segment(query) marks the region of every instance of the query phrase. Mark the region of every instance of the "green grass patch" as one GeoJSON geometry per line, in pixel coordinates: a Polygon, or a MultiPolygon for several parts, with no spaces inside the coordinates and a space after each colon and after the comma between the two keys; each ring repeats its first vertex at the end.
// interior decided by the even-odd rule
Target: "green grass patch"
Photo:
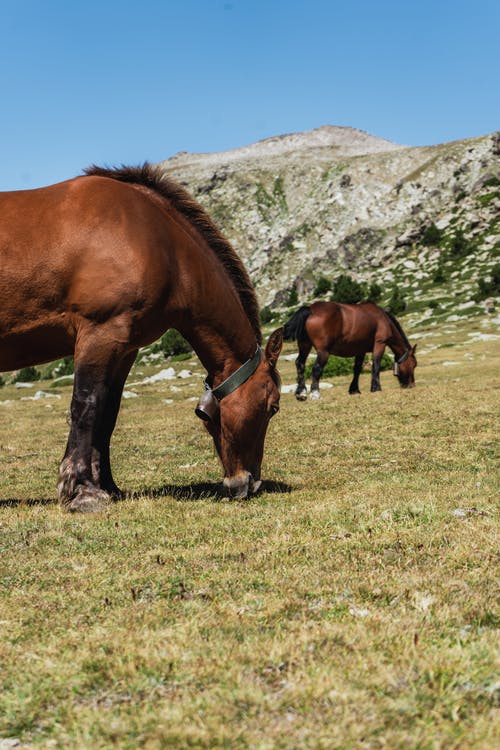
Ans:
{"type": "MultiPolygon", "coordinates": [[[[493,331],[466,321],[445,339],[454,348],[430,349],[444,339],[428,337],[421,327],[415,390],[403,391],[389,372],[381,374],[382,393],[369,394],[370,373],[360,375],[361,396],[347,395],[351,372],[339,376],[318,402],[298,403],[292,394],[283,394],[280,414],[271,422],[263,468],[265,492],[245,502],[220,502],[213,490],[222,473],[208,435],[193,413],[192,395],[198,395],[204,371],[196,364],[188,381],[133,386],[140,396],[123,402],[111,451],[116,480],[133,494],[104,513],[90,517],[66,515],[55,502],[56,473],[66,440],[70,389],[62,389],[59,400],[21,401],[26,392],[7,384],[2,390],[2,468],[0,514],[0,738],[13,737],[32,748],[259,748],[479,748],[484,750],[498,746],[498,679],[495,668],[498,640],[497,573],[498,515],[497,434],[499,353],[496,340],[470,341],[469,333],[493,331]]],[[[156,370],[152,365],[135,365],[127,387],[156,370]]],[[[294,361],[280,361],[284,384],[295,382],[294,361]]],[[[411,341],[415,332],[402,320],[411,341]]]]}

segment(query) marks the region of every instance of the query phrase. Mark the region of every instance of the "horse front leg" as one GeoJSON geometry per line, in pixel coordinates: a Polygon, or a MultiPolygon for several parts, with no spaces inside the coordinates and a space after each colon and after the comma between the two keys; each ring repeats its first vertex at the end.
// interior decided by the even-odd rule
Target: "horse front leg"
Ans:
{"type": "Polygon", "coordinates": [[[70,412],[71,418],[70,432],[64,457],[59,468],[58,492],[61,503],[68,511],[91,512],[102,509],[110,500],[109,494],[100,487],[100,470],[92,461],[95,439],[107,396],[108,387],[102,374],[85,366],[76,366],[74,386],[70,412]]]}
{"type": "Polygon", "coordinates": [[[329,352],[325,351],[318,351],[316,360],[312,369],[312,377],[310,399],[313,400],[317,400],[320,398],[319,383],[323,370],[329,356],[329,352]]]}
{"type": "Polygon", "coordinates": [[[356,356],[354,362],[353,375],[353,379],[349,387],[349,394],[360,394],[359,385],[359,377],[362,370],[363,364],[365,357],[365,353],[356,356]]]}
{"type": "Polygon", "coordinates": [[[385,344],[376,344],[373,350],[372,357],[372,369],[371,392],[381,391],[380,376],[380,372],[381,360],[385,350],[385,344]]]}
{"type": "Polygon", "coordinates": [[[310,342],[298,342],[299,349],[299,353],[295,362],[297,373],[297,387],[295,393],[296,399],[300,401],[305,401],[307,398],[307,389],[305,381],[305,365],[312,346],[310,342]]]}
{"type": "Polygon", "coordinates": [[[102,509],[111,501],[109,492],[116,488],[112,479],[109,463],[109,440],[115,424],[123,385],[132,361],[131,353],[125,351],[122,343],[129,340],[129,326],[126,318],[111,320],[99,327],[92,324],[79,330],[75,352],[75,378],[70,412],[71,420],[67,446],[59,471],[58,493],[62,505],[68,510],[74,512],[94,512],[102,509]]]}
{"type": "Polygon", "coordinates": [[[110,461],[110,442],[119,411],[124,385],[129,372],[137,354],[137,349],[124,358],[111,380],[104,406],[101,422],[101,426],[96,435],[92,451],[92,475],[95,483],[112,496],[121,497],[123,494],[116,484],[113,478],[110,461]]]}

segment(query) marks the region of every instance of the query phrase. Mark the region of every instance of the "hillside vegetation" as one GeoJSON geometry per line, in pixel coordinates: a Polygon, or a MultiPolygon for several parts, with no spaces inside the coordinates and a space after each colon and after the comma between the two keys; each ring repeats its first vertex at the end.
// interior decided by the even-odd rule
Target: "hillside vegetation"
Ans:
{"type": "Polygon", "coordinates": [[[426,301],[439,302],[443,311],[452,305],[473,303],[479,279],[489,276],[498,259],[500,200],[500,134],[426,147],[402,147],[351,128],[324,127],[310,132],[272,138],[241,149],[215,154],[179,154],[160,164],[166,173],[184,183],[215,219],[243,257],[255,283],[262,305],[286,307],[291,290],[295,290],[300,301],[310,300],[319,277],[349,273],[359,281],[380,283],[388,296],[394,283],[402,286],[410,299],[422,307],[426,301]],[[439,234],[432,235],[434,225],[439,234]]]}

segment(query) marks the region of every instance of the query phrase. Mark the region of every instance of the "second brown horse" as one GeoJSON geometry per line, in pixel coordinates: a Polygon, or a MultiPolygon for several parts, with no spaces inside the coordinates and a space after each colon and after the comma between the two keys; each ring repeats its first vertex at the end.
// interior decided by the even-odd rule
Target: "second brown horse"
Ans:
{"type": "Polygon", "coordinates": [[[299,353],[296,362],[298,381],[295,395],[298,400],[304,400],[308,397],[305,381],[305,365],[312,346],[317,350],[317,357],[312,370],[311,399],[319,399],[319,381],[326,363],[330,354],[345,357],[354,357],[354,376],[349,388],[349,394],[359,393],[359,378],[366,353],[371,351],[373,360],[372,369],[371,392],[381,390],[379,373],[381,360],[386,347],[390,347],[395,356],[394,372],[403,388],[415,386],[414,370],[417,365],[415,354],[416,346],[411,346],[399,323],[393,315],[371,302],[355,304],[344,304],[333,302],[316,302],[298,309],[284,326],[284,340],[298,340],[299,353]]]}

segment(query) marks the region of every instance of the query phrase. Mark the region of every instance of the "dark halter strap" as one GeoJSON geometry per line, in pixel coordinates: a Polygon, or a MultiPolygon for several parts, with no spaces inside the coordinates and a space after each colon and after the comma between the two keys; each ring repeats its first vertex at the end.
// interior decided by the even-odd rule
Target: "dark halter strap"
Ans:
{"type": "Polygon", "coordinates": [[[262,358],[262,350],[258,344],[255,353],[255,354],[242,365],[216,388],[212,389],[207,378],[204,382],[205,391],[211,391],[215,398],[219,401],[242,385],[256,370],[262,358]]]}
{"type": "Polygon", "coordinates": [[[409,356],[411,349],[407,349],[403,355],[398,359],[394,362],[393,374],[396,376],[398,375],[399,367],[399,365],[407,360],[409,356]]]}
{"type": "Polygon", "coordinates": [[[403,363],[408,357],[410,353],[410,349],[407,349],[403,355],[397,360],[397,363],[398,365],[403,363]]]}

